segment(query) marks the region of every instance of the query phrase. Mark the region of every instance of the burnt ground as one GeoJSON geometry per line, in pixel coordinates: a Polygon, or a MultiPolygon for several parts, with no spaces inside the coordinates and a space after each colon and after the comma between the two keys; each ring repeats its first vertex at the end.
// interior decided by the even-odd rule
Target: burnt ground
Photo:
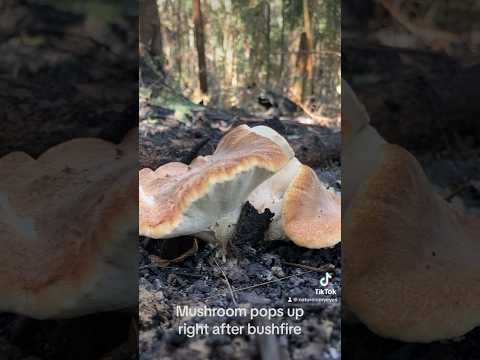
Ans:
{"type": "MultiPolygon", "coordinates": [[[[341,336],[340,332],[341,302],[315,305],[297,304],[305,309],[305,315],[298,324],[304,329],[301,335],[269,337],[242,335],[201,335],[191,338],[177,333],[178,326],[184,323],[217,325],[222,323],[246,325],[250,319],[240,318],[176,318],[175,305],[220,307],[224,308],[247,307],[285,308],[296,305],[288,302],[289,297],[319,298],[314,293],[325,270],[334,271],[334,286],[340,293],[341,265],[341,245],[330,249],[312,250],[301,248],[290,242],[263,242],[263,234],[269,221],[269,214],[258,214],[248,203],[244,208],[235,238],[225,249],[200,242],[195,253],[176,261],[167,262],[159,259],[172,259],[194,247],[192,237],[163,240],[140,238],[140,359],[249,359],[267,359],[279,350],[281,359],[340,359],[341,336]],[[169,253],[172,246],[176,254],[169,253]],[[184,250],[178,251],[180,245],[184,250]]],[[[191,162],[196,156],[212,153],[219,140],[228,129],[242,123],[252,125],[265,124],[277,130],[287,138],[302,161],[315,168],[322,180],[339,192],[341,184],[340,167],[340,137],[337,131],[319,125],[302,125],[290,118],[264,118],[246,113],[239,114],[229,111],[207,108],[193,109],[188,117],[179,121],[164,109],[140,104],[140,163],[142,167],[156,168],[170,161],[191,162]]],[[[279,323],[284,321],[280,318],[272,321],[279,323]]]]}
{"type": "Polygon", "coordinates": [[[303,306],[306,315],[297,324],[303,328],[303,335],[281,336],[274,340],[277,345],[286,351],[291,359],[338,359],[340,355],[340,303],[321,305],[293,305],[288,303],[288,297],[316,297],[315,290],[324,271],[334,267],[334,286],[339,290],[341,277],[340,258],[340,244],[330,249],[310,250],[297,247],[293,243],[281,242],[266,243],[260,240],[260,231],[256,231],[263,217],[250,208],[251,215],[241,221],[241,232],[233,241],[225,262],[218,255],[219,249],[202,243],[198,252],[180,263],[161,266],[155,260],[156,249],[161,246],[145,239],[141,239],[140,292],[140,359],[155,359],[159,357],[166,359],[250,359],[263,358],[262,352],[271,350],[253,336],[228,336],[224,335],[198,336],[192,339],[177,334],[177,327],[185,321],[189,324],[202,323],[213,325],[225,322],[229,324],[246,325],[249,319],[237,318],[204,318],[180,319],[175,316],[175,305],[202,306],[230,308],[239,307],[268,307],[281,308],[291,306],[303,306]],[[226,278],[233,290],[233,299],[226,278]],[[319,270],[309,270],[301,265],[319,270]],[[252,238],[251,231],[258,236],[252,238]]]}
{"type": "Polygon", "coordinates": [[[291,145],[300,161],[314,168],[334,168],[339,166],[341,146],[340,134],[338,130],[318,125],[307,125],[299,123],[290,117],[263,117],[247,114],[237,115],[235,112],[203,107],[193,108],[185,117],[180,120],[166,109],[141,103],[140,107],[139,144],[139,157],[140,167],[156,168],[168,162],[175,161],[190,163],[196,156],[212,154],[222,137],[229,129],[242,124],[246,124],[250,126],[266,125],[274,129],[285,137],[291,145]]]}

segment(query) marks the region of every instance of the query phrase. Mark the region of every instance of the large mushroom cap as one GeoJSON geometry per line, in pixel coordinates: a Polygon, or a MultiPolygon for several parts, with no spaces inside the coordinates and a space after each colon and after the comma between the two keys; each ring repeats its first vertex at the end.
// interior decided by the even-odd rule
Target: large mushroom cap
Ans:
{"type": "MultiPolygon", "coordinates": [[[[428,342],[457,337],[480,325],[480,220],[454,210],[434,192],[420,165],[411,154],[399,147],[385,142],[375,130],[367,124],[355,131],[343,147],[342,162],[344,199],[342,256],[343,260],[343,297],[345,308],[353,313],[374,332],[381,336],[412,342],[428,342]]],[[[354,101],[343,105],[349,119],[364,118],[364,108],[354,101]]]]}
{"type": "Polygon", "coordinates": [[[345,240],[342,254],[345,260],[343,279],[344,298],[347,306],[373,331],[383,336],[411,342],[427,342],[460,336],[480,325],[480,219],[467,216],[453,209],[433,191],[421,167],[412,155],[398,146],[385,144],[382,150],[382,162],[357,192],[344,219],[345,240]]]}
{"type": "Polygon", "coordinates": [[[199,159],[188,166],[179,163],[165,165],[155,171],[144,169],[140,171],[140,205],[139,214],[140,234],[154,238],[167,238],[198,233],[206,231],[221,218],[239,209],[253,189],[287,164],[294,154],[286,140],[273,130],[264,126],[252,128],[242,125],[232,130],[222,139],[213,155],[199,159]]]}
{"type": "Polygon", "coordinates": [[[118,146],[101,140],[85,138],[69,141],[52,148],[35,160],[23,153],[15,152],[0,159],[0,286],[2,294],[0,298],[0,310],[40,318],[54,318],[71,317],[96,312],[123,308],[134,305],[137,299],[136,291],[132,291],[136,286],[136,223],[138,208],[138,180],[136,171],[137,155],[135,142],[131,140],[118,146]]]}

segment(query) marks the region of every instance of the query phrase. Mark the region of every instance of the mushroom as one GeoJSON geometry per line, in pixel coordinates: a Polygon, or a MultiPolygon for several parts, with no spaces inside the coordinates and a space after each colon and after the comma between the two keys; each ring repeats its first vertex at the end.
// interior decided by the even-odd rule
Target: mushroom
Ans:
{"type": "Polygon", "coordinates": [[[247,200],[260,212],[264,212],[267,208],[275,214],[266,236],[266,240],[274,240],[289,239],[299,246],[315,249],[334,246],[341,240],[341,210],[340,197],[327,189],[311,168],[300,163],[297,158],[293,158],[285,167],[253,191],[247,200]]]}
{"type": "Polygon", "coordinates": [[[138,179],[135,169],[138,159],[136,145],[137,131],[133,130],[119,146],[97,139],[83,138],[65,142],[46,151],[37,160],[21,152],[14,152],[0,158],[0,289],[0,311],[15,313],[39,319],[54,318],[67,318],[92,313],[125,308],[137,304],[137,244],[136,240],[138,203],[138,179]]]}
{"type": "Polygon", "coordinates": [[[375,333],[381,336],[411,342],[427,342],[458,337],[480,325],[480,219],[454,209],[435,193],[420,165],[412,155],[402,148],[385,142],[371,126],[363,122],[357,128],[358,120],[364,118],[363,107],[359,107],[354,94],[344,84],[342,102],[353,107],[343,110],[342,127],[353,129],[343,147],[344,209],[343,225],[344,239],[342,250],[343,266],[343,298],[345,306],[375,333]]]}
{"type": "Polygon", "coordinates": [[[139,220],[139,235],[163,239],[193,234],[202,239],[224,244],[232,235],[242,207],[248,196],[256,187],[286,165],[295,154],[285,139],[275,131],[265,126],[250,128],[246,125],[241,125],[232,130],[222,139],[213,155],[198,158],[189,166],[179,163],[169,163],[154,171],[150,169],[142,169],[139,174],[139,191],[140,197],[139,220]]]}

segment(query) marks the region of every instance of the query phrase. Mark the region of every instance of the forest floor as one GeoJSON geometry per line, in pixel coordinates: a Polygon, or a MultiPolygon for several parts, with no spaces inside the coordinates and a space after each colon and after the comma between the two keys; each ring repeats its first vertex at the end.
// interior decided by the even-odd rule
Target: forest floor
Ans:
{"type": "MultiPolygon", "coordinates": [[[[158,261],[165,244],[172,240],[154,240],[140,237],[140,349],[141,359],[193,360],[208,359],[266,359],[274,352],[278,351],[282,359],[339,359],[341,343],[340,325],[341,321],[341,302],[322,303],[310,305],[288,303],[289,298],[315,298],[319,280],[327,269],[334,271],[333,287],[340,290],[341,268],[340,244],[330,249],[308,250],[285,241],[263,242],[263,232],[269,219],[247,204],[243,210],[237,232],[224,257],[223,250],[201,242],[197,251],[181,261],[167,263],[158,261]],[[200,323],[212,326],[224,323],[246,326],[250,319],[209,317],[197,318],[177,317],[175,311],[176,305],[186,305],[192,308],[205,306],[219,308],[285,308],[299,306],[305,309],[305,315],[297,322],[279,318],[271,321],[276,323],[289,322],[302,328],[302,335],[284,335],[275,337],[243,335],[200,335],[193,338],[178,334],[178,327],[185,323],[189,325],[200,323]]],[[[250,115],[242,110],[241,114],[226,110],[197,107],[179,121],[173,114],[146,101],[140,103],[140,167],[156,168],[170,161],[191,162],[196,156],[212,153],[219,140],[227,130],[243,122],[251,125],[266,124],[283,134],[291,144],[301,161],[313,167],[324,182],[336,191],[341,188],[339,123],[336,128],[302,124],[289,117],[266,119],[260,115],[250,115]]],[[[184,238],[174,240],[194,244],[192,239],[184,238]]]]}

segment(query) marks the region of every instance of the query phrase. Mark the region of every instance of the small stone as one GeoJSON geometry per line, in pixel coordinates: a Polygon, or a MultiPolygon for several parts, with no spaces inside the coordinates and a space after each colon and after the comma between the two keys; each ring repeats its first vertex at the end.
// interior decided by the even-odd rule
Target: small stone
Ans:
{"type": "Polygon", "coordinates": [[[271,268],[271,270],[273,275],[279,277],[284,277],[285,275],[284,271],[283,270],[280,266],[275,266],[271,268]]]}

